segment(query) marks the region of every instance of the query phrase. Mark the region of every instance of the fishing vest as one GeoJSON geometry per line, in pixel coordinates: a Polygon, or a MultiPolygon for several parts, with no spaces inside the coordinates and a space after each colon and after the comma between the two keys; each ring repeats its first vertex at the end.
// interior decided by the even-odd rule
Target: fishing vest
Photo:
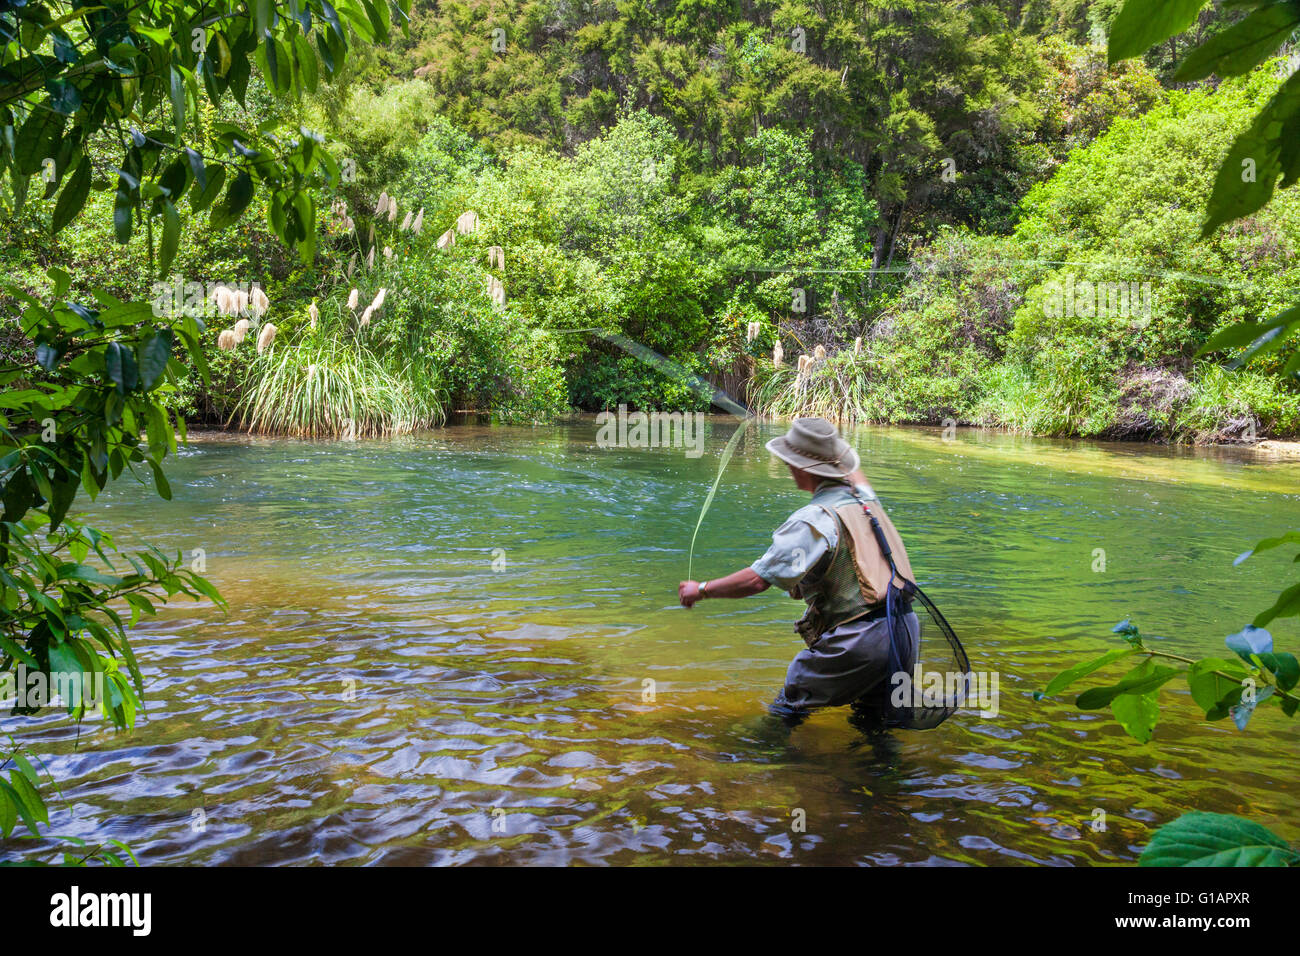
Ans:
{"type": "MultiPolygon", "coordinates": [[[[870,519],[863,511],[861,503],[846,483],[834,483],[822,487],[812,496],[811,505],[820,508],[835,520],[838,528],[836,547],[799,582],[796,594],[810,605],[805,620],[814,624],[813,630],[818,635],[837,626],[867,615],[884,602],[892,571],[870,528],[870,519]]],[[[909,581],[914,579],[901,539],[876,498],[864,498],[871,512],[880,522],[892,550],[899,577],[909,581]]],[[[814,635],[804,634],[806,642],[814,635]]]]}

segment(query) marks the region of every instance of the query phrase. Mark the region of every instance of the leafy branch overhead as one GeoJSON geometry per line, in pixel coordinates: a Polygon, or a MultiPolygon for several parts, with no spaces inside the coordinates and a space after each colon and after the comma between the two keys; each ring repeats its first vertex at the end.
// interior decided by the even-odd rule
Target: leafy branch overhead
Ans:
{"type": "Polygon", "coordinates": [[[410,0],[307,0],[198,3],[109,0],[89,7],[70,2],[26,3],[0,0],[0,194],[20,211],[36,175],[47,199],[57,195],[51,226],[57,233],[84,208],[91,189],[114,190],[114,232],[120,244],[144,225],[151,240],[155,223],[160,227],[159,270],[166,276],[180,244],[182,202],[195,214],[210,208],[213,225],[221,229],[241,218],[259,186],[267,192],[267,219],[276,236],[310,262],[316,241],[315,187],[337,182],[340,173],[319,135],[302,126],[290,137],[229,122],[203,123],[200,111],[205,100],[215,107],[232,100],[244,106],[254,65],[270,93],[300,98],[343,68],[351,42],[378,43],[387,39],[394,23],[406,26],[410,0]],[[120,160],[105,174],[92,163],[91,143],[101,134],[113,136],[120,160]]]}
{"type": "MultiPolygon", "coordinates": [[[[1290,718],[1300,709],[1300,663],[1294,654],[1274,651],[1272,635],[1252,625],[1224,640],[1236,659],[1213,657],[1192,659],[1147,647],[1136,626],[1126,619],[1114,628],[1128,646],[1111,650],[1092,660],[1074,665],[1056,676],[1035,698],[1040,699],[1060,693],[1078,681],[1120,661],[1139,661],[1114,684],[1089,688],[1078,694],[1074,703],[1080,710],[1095,710],[1108,706],[1126,733],[1144,744],[1150,740],[1159,716],[1159,692],[1167,683],[1182,675],[1193,700],[1211,722],[1231,717],[1238,730],[1244,730],[1258,706],[1272,701],[1290,718]]],[[[1239,816],[1191,812],[1158,829],[1140,858],[1141,866],[1288,866],[1300,863],[1300,853],[1266,828],[1239,816]]]]}
{"type": "Polygon", "coordinates": [[[1130,736],[1144,743],[1150,740],[1159,715],[1158,693],[1164,685],[1180,675],[1185,678],[1193,700],[1204,712],[1207,720],[1215,721],[1231,717],[1238,728],[1244,730],[1257,706],[1271,700],[1287,715],[1293,717],[1300,706],[1300,695],[1295,692],[1300,679],[1300,662],[1293,653],[1274,652],[1272,635],[1253,625],[1225,638],[1226,647],[1237,655],[1237,660],[1214,657],[1194,659],[1147,647],[1136,625],[1126,620],[1113,628],[1128,644],[1065,670],[1035,696],[1039,698],[1056,695],[1083,678],[1117,662],[1138,659],[1138,663],[1113,685],[1090,688],[1076,696],[1075,705],[1082,710],[1095,710],[1109,706],[1116,719],[1130,736]]]}
{"type": "MultiPolygon", "coordinates": [[[[20,212],[35,180],[54,203],[49,227],[56,233],[78,217],[93,190],[114,192],[112,231],[120,244],[143,230],[152,251],[154,229],[159,229],[158,266],[167,275],[180,243],[185,202],[191,215],[208,210],[211,226],[224,229],[239,219],[262,189],[272,232],[307,260],[314,258],[316,237],[315,189],[338,180],[338,170],[318,135],[300,126],[296,135],[276,135],[274,124],[206,123],[204,111],[233,102],[245,106],[251,77],[258,74],[271,95],[298,99],[338,73],[353,42],[383,42],[395,21],[405,24],[410,0],[311,0],[193,3],[170,1],[105,0],[97,5],[0,0],[0,204],[20,212]]],[[[172,497],[163,466],[185,424],[166,404],[188,364],[206,381],[201,321],[188,315],[162,321],[148,301],[125,301],[98,288],[78,302],[68,298],[74,280],[67,271],[51,267],[52,294],[40,299],[19,283],[3,282],[0,292],[22,309],[16,325],[26,345],[0,371],[0,678],[19,677],[18,690],[46,684],[41,694],[16,696],[15,715],[34,713],[59,697],[74,720],[98,711],[117,729],[132,727],[145,689],[127,630],[178,594],[225,606],[217,590],[182,558],[152,549],[120,556],[108,535],[68,518],[79,490],[94,497],[113,479],[147,470],[160,497],[172,497]]],[[[50,820],[30,763],[15,744],[0,756],[0,835],[9,836],[20,819],[33,834],[50,820]]],[[[75,863],[94,857],[107,863],[124,862],[114,851],[93,848],[75,863]]]]}

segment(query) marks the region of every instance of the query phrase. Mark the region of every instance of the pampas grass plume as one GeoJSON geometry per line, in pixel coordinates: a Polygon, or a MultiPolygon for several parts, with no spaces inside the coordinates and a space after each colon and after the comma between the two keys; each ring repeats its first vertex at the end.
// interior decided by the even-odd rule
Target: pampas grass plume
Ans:
{"type": "Polygon", "coordinates": [[[271,346],[275,338],[277,331],[277,327],[271,323],[266,323],[259,334],[257,341],[257,350],[259,354],[263,353],[265,349],[271,346]]]}

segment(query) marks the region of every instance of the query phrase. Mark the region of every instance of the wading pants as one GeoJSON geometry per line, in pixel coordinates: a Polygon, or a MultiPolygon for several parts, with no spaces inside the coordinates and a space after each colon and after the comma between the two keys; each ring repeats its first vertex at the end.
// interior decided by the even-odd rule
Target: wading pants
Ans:
{"type": "MultiPolygon", "coordinates": [[[[815,708],[847,705],[865,696],[886,702],[891,688],[889,669],[889,626],[887,617],[869,621],[851,621],[826,631],[813,646],[799,652],[789,666],[784,687],[770,707],[770,712],[790,723],[799,723],[815,708]]],[[[911,658],[915,660],[919,644],[920,626],[915,612],[909,612],[901,616],[911,642],[911,658]]]]}

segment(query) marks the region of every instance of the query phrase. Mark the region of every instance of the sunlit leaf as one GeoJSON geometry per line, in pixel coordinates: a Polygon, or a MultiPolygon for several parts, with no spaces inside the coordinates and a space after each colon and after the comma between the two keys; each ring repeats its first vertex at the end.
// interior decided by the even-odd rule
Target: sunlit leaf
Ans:
{"type": "Polygon", "coordinates": [[[1267,866],[1290,866],[1300,861],[1300,855],[1280,837],[1259,824],[1239,816],[1195,811],[1186,814],[1157,830],[1138,861],[1141,866],[1196,866],[1200,867],[1267,866]]]}

